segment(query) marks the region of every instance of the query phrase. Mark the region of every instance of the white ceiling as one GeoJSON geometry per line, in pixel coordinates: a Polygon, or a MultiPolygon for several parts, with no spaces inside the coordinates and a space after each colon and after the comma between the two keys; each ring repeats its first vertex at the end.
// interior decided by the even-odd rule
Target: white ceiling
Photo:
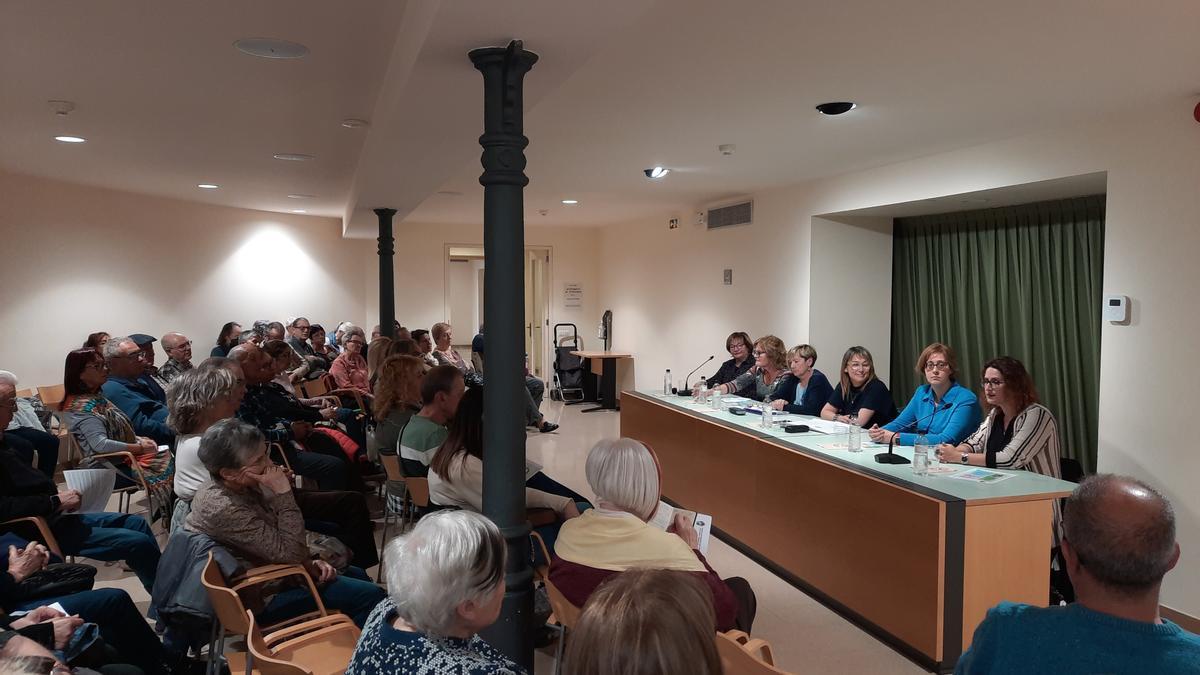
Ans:
{"type": "Polygon", "coordinates": [[[833,175],[1143,107],[1175,105],[1200,90],[1200,41],[1195,40],[1200,3],[1085,0],[982,2],[847,0],[835,3],[806,1],[634,0],[409,0],[273,0],[190,3],[147,0],[46,1],[0,3],[0,168],[117,189],[251,208],[343,217],[349,236],[373,236],[372,207],[391,206],[410,222],[479,222],[482,213],[478,136],[482,131],[482,79],[465,57],[468,50],[517,38],[542,57],[526,80],[527,222],[552,225],[593,225],[673,212],[773,186],[833,175]],[[298,62],[256,59],[233,50],[233,40],[263,35],[305,43],[312,53],[298,62]],[[814,113],[815,103],[844,99],[859,101],[860,108],[838,119],[814,113]],[[45,101],[59,98],[75,101],[79,109],[66,119],[54,118],[45,101]],[[659,163],[675,170],[662,182],[645,181],[640,171],[659,163]],[[279,162],[270,156],[283,151],[317,155],[312,163],[279,162]],[[50,140],[58,133],[83,134],[90,142],[70,147],[50,140]],[[345,116],[371,119],[366,131],[339,127],[345,116]],[[723,158],[715,147],[735,143],[737,154],[723,158]],[[218,182],[220,191],[197,190],[199,182],[218,182]],[[318,195],[302,202],[285,197],[290,192],[318,195]]]}

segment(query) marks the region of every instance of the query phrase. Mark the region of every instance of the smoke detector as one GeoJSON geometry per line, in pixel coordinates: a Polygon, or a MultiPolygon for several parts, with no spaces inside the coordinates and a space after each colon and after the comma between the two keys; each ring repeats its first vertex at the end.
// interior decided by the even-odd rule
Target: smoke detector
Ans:
{"type": "Polygon", "coordinates": [[[736,146],[733,144],[722,144],[718,146],[718,149],[723,156],[730,156],[734,154],[736,150],[736,146]]]}
{"type": "Polygon", "coordinates": [[[75,110],[76,106],[73,102],[64,100],[51,100],[47,102],[51,110],[56,116],[65,117],[75,110]]]}

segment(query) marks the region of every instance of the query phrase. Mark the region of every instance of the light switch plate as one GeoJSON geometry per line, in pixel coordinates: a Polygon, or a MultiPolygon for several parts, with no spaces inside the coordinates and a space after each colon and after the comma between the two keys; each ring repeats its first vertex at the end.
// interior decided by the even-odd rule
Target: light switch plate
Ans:
{"type": "Polygon", "coordinates": [[[732,285],[732,269],[726,268],[724,271],[723,281],[724,285],[732,285]]]}

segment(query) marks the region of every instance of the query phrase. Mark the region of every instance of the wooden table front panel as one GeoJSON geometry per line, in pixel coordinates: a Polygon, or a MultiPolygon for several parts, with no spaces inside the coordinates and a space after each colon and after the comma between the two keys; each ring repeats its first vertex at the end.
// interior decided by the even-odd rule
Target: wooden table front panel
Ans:
{"type": "Polygon", "coordinates": [[[713,524],[840,603],[935,660],[941,660],[945,503],[736,430],[680,412],[627,391],[622,401],[621,433],[651,445],[662,461],[665,496],[690,509],[713,515],[713,524]]]}

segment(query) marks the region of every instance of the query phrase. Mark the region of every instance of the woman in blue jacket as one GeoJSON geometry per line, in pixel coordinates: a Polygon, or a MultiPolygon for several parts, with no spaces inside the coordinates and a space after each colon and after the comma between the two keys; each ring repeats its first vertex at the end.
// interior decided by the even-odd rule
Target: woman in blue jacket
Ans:
{"type": "Polygon", "coordinates": [[[944,443],[957,444],[974,430],[979,424],[981,413],[976,395],[955,381],[958,370],[955,354],[949,346],[935,342],[925,348],[917,360],[916,371],[924,375],[927,384],[919,386],[902,412],[891,422],[881,427],[875,426],[868,430],[871,439],[878,443],[893,442],[898,445],[915,445],[918,435],[924,433],[930,446],[944,443]]]}
{"type": "Polygon", "coordinates": [[[833,392],[833,388],[825,375],[814,368],[818,353],[809,344],[802,344],[788,351],[787,356],[790,373],[785,377],[774,393],[774,399],[771,403],[772,408],[802,415],[818,416],[833,392]]]}

